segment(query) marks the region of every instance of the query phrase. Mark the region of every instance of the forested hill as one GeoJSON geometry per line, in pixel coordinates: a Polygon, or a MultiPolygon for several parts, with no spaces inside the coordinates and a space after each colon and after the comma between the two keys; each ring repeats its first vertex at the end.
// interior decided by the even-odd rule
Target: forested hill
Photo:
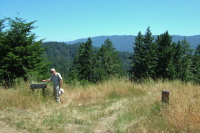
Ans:
{"type": "MultiPolygon", "coordinates": [[[[70,44],[66,45],[66,43],[62,42],[44,42],[43,45],[43,47],[49,47],[45,50],[44,54],[44,58],[45,56],[46,61],[51,61],[50,68],[55,68],[61,73],[62,73],[64,78],[67,78],[67,76],[71,66],[72,66],[72,61],[73,61],[75,56],[76,56],[78,50],[81,43],[70,44]]],[[[124,51],[119,51],[119,56],[122,62],[123,66],[123,70],[125,71],[128,69],[130,60],[126,59],[132,55],[132,53],[124,51]]],[[[98,48],[97,47],[93,47],[93,50],[96,51],[97,51],[98,48]]]]}
{"type": "MultiPolygon", "coordinates": [[[[101,46],[108,37],[112,42],[114,45],[116,49],[116,50],[120,51],[124,51],[133,52],[133,45],[135,38],[135,36],[129,35],[125,35],[117,36],[119,35],[115,35],[111,36],[103,36],[91,37],[92,43],[93,41],[93,46],[101,47],[101,46]]],[[[195,49],[198,44],[200,44],[200,35],[188,36],[171,35],[172,37],[172,41],[176,42],[181,41],[185,38],[186,38],[186,39],[190,44],[193,50],[194,49],[195,49]]],[[[88,38],[84,38],[83,39],[79,39],[72,41],[66,43],[68,44],[72,44],[80,42],[86,42],[88,38]]],[[[156,39],[157,35],[152,36],[156,39]]]]}

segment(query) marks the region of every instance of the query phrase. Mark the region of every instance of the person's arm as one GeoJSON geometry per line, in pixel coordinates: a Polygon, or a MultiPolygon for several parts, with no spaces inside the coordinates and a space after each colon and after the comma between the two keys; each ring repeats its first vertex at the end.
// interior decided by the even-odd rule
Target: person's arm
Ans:
{"type": "Polygon", "coordinates": [[[45,79],[47,80],[42,80],[42,82],[49,81],[51,80],[49,79],[45,79]]]}
{"type": "Polygon", "coordinates": [[[61,88],[63,81],[63,79],[60,73],[56,73],[58,74],[58,79],[60,83],[59,86],[59,90],[61,88]]]}
{"type": "Polygon", "coordinates": [[[60,80],[59,90],[62,86],[63,82],[63,80],[60,80]]]}

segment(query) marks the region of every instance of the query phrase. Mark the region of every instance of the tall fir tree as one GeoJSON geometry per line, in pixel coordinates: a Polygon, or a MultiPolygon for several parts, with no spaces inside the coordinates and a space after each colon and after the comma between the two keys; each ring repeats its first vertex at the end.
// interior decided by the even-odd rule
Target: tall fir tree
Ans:
{"type": "Polygon", "coordinates": [[[9,25],[5,31],[1,30],[0,45],[0,59],[1,57],[0,66],[0,73],[1,81],[5,81],[9,86],[13,84],[15,79],[18,78],[22,78],[26,81],[30,76],[37,75],[37,79],[39,79],[46,74],[46,71],[49,64],[48,63],[44,63],[44,59],[42,57],[43,51],[44,53],[45,48],[41,48],[42,44],[42,40],[36,41],[36,35],[31,32],[31,30],[34,29],[33,23],[34,25],[35,21],[31,22],[28,22],[28,23],[20,18],[10,19],[12,18],[8,18],[4,20],[4,22],[8,22],[8,26],[9,25]]]}
{"type": "Polygon", "coordinates": [[[130,78],[136,80],[136,79],[140,79],[146,76],[143,74],[146,72],[145,59],[145,55],[146,53],[144,45],[143,36],[140,31],[139,33],[138,31],[138,35],[135,38],[134,46],[133,48],[134,52],[132,56],[129,59],[131,60],[129,74],[130,72],[130,78]]]}
{"type": "Polygon", "coordinates": [[[180,70],[181,66],[182,50],[181,44],[179,40],[178,43],[173,43],[174,48],[171,50],[173,50],[172,54],[172,58],[170,61],[171,68],[170,66],[171,73],[170,76],[171,74],[171,79],[180,79],[181,75],[181,68],[180,70]]]}
{"type": "Polygon", "coordinates": [[[156,52],[157,48],[154,42],[154,37],[153,39],[152,34],[150,30],[150,27],[148,27],[146,32],[144,36],[139,32],[135,39],[134,45],[133,50],[134,48],[134,53],[132,57],[129,59],[133,60],[131,61],[131,65],[130,72],[132,76],[136,79],[149,78],[155,78],[155,71],[157,64],[157,56],[156,52]]]}
{"type": "Polygon", "coordinates": [[[97,74],[101,77],[101,81],[102,79],[106,79],[110,77],[110,76],[119,75],[121,74],[122,70],[122,63],[120,57],[119,59],[119,54],[117,50],[116,52],[116,49],[113,44],[110,40],[111,39],[107,39],[104,43],[99,50],[97,54],[97,59],[98,65],[96,69],[97,69],[99,73],[97,74]]]}
{"type": "Polygon", "coordinates": [[[143,38],[145,50],[146,52],[145,51],[146,55],[145,53],[146,58],[145,56],[146,62],[145,60],[146,64],[146,68],[145,77],[154,78],[156,77],[156,73],[155,70],[156,72],[157,62],[157,47],[154,41],[154,36],[153,38],[152,34],[150,30],[150,27],[148,27],[144,36],[144,40],[143,38]]]}
{"type": "Polygon", "coordinates": [[[168,33],[168,31],[166,31],[166,32],[158,36],[157,37],[156,41],[158,48],[157,56],[158,62],[157,62],[158,64],[156,70],[157,70],[156,73],[157,78],[171,78],[172,71],[169,70],[175,70],[171,67],[173,66],[172,61],[173,53],[172,55],[173,51],[174,47],[173,48],[174,44],[172,44],[172,38],[168,33]]]}
{"type": "Polygon", "coordinates": [[[192,71],[194,70],[192,69],[195,69],[192,63],[192,60],[193,50],[192,50],[190,45],[189,42],[188,43],[185,37],[181,42],[181,48],[182,48],[181,52],[182,56],[181,61],[180,73],[181,77],[180,75],[181,80],[186,81],[186,82],[189,81],[193,80],[194,76],[192,71]]]}
{"type": "Polygon", "coordinates": [[[91,38],[87,38],[89,39],[84,43],[81,44],[77,54],[73,62],[73,67],[76,68],[72,70],[77,73],[74,75],[77,75],[78,80],[83,80],[81,81],[85,80],[91,82],[92,80],[93,73],[94,69],[94,58],[92,46],[92,42],[91,38]]]}
{"type": "Polygon", "coordinates": [[[200,84],[200,44],[198,44],[195,50],[195,53],[193,58],[192,61],[194,68],[193,70],[194,80],[196,83],[200,84]]]}

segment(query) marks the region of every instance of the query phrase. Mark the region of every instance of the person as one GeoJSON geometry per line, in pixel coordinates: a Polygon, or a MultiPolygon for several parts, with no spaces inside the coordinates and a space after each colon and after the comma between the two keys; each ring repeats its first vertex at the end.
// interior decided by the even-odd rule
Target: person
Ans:
{"type": "Polygon", "coordinates": [[[48,79],[42,80],[42,82],[49,81],[53,82],[53,93],[55,98],[58,104],[59,102],[60,104],[60,96],[59,92],[62,84],[63,83],[63,79],[60,73],[56,72],[57,71],[53,68],[50,70],[52,74],[50,78],[48,79]]]}

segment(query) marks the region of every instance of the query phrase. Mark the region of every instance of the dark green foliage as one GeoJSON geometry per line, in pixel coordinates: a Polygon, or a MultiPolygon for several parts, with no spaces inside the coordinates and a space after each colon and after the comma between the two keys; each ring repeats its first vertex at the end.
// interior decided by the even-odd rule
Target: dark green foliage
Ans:
{"type": "MultiPolygon", "coordinates": [[[[80,80],[79,77],[78,73],[79,71],[75,68],[77,67],[73,62],[75,63],[75,59],[77,60],[79,52],[81,53],[82,49],[83,48],[81,48],[84,43],[79,43],[71,45],[69,45],[63,42],[44,42],[43,45],[43,47],[48,47],[45,51],[44,58],[45,56],[46,61],[51,61],[50,69],[51,68],[56,68],[57,71],[61,73],[67,83],[68,82],[76,81],[80,80]]],[[[106,74],[104,70],[99,68],[99,63],[96,56],[100,48],[94,47],[92,47],[93,55],[94,53],[93,59],[94,69],[92,75],[92,82],[96,82],[100,80],[100,75],[102,75],[106,74]]],[[[132,54],[128,52],[117,52],[114,47],[112,49],[114,53],[117,57],[116,61],[120,60],[121,61],[122,59],[123,66],[123,73],[125,73],[129,67],[129,60],[126,58],[128,57],[132,54]],[[118,59],[118,55],[119,57],[121,59],[118,59]]],[[[122,70],[119,70],[119,72],[122,71],[122,70]]],[[[112,57],[115,58],[115,57],[116,56],[112,57]]]]}
{"type": "Polygon", "coordinates": [[[193,54],[193,50],[191,49],[190,45],[185,38],[180,42],[179,40],[178,43],[172,42],[172,37],[168,34],[167,30],[166,32],[162,34],[157,36],[157,39],[154,40],[150,31],[149,27],[148,27],[145,35],[143,36],[140,31],[135,39],[134,46],[134,54],[130,57],[131,61],[131,65],[129,73],[133,79],[138,80],[145,78],[149,78],[156,79],[160,78],[173,80],[174,79],[180,79],[187,82],[190,81],[194,82],[199,82],[198,79],[200,78],[199,69],[198,69],[200,65],[199,62],[199,58],[200,60],[198,53],[199,48],[197,46],[196,52],[197,53],[193,54]]]}
{"type": "Polygon", "coordinates": [[[122,71],[122,64],[121,60],[119,56],[119,53],[115,50],[114,46],[110,40],[108,39],[105,41],[101,48],[97,49],[94,49],[92,46],[92,39],[91,41],[90,37],[86,43],[82,43],[79,48],[76,57],[74,58],[73,65],[69,73],[69,77],[74,80],[77,80],[83,82],[88,82],[86,81],[93,82],[98,82],[107,79],[111,76],[118,75],[120,75],[122,71]]]}
{"type": "Polygon", "coordinates": [[[200,44],[196,47],[195,54],[192,60],[194,68],[193,71],[195,79],[193,80],[197,83],[200,84],[200,79],[199,81],[200,77],[200,44]]]}
{"type": "MultiPolygon", "coordinates": [[[[15,79],[20,78],[27,80],[30,76],[30,72],[32,76],[33,73],[39,76],[43,76],[48,65],[48,63],[44,63],[44,61],[42,57],[43,51],[44,53],[45,48],[41,48],[42,44],[42,40],[36,41],[35,42],[36,36],[30,31],[34,28],[33,23],[34,25],[35,21],[27,23],[27,22],[19,18],[11,19],[12,18],[8,18],[1,21],[1,23],[0,50],[0,59],[1,57],[0,66],[0,75],[1,81],[4,81],[12,85],[15,79]],[[8,26],[4,32],[2,26],[3,28],[5,22],[8,22],[8,26]]],[[[37,77],[40,78],[42,77],[37,77]]]]}
{"type": "Polygon", "coordinates": [[[129,57],[133,54],[129,52],[123,52],[119,51],[118,53],[119,55],[120,60],[121,58],[122,66],[122,75],[127,76],[128,75],[128,71],[130,68],[130,62],[129,57]]]}
{"type": "Polygon", "coordinates": [[[165,33],[158,36],[157,37],[156,42],[158,47],[157,58],[158,59],[157,63],[156,74],[157,78],[169,78],[169,80],[174,73],[172,72],[176,69],[173,68],[173,58],[172,58],[174,53],[173,50],[175,50],[175,46],[172,42],[172,37],[167,33],[169,32],[165,32],[165,33]]]}
{"type": "Polygon", "coordinates": [[[157,50],[156,52],[157,48],[157,45],[155,43],[154,41],[153,43],[154,37],[152,37],[152,34],[150,30],[150,27],[148,27],[146,32],[144,36],[144,41],[143,39],[144,44],[145,56],[144,54],[145,58],[143,59],[147,60],[144,62],[146,62],[145,67],[146,65],[145,77],[150,78],[148,77],[154,78],[156,77],[155,68],[156,70],[157,62],[157,52],[156,54],[157,50]]]}
{"type": "Polygon", "coordinates": [[[154,38],[152,36],[152,32],[151,34],[150,29],[148,26],[146,34],[143,36],[140,31],[135,39],[134,48],[134,53],[132,57],[129,58],[132,60],[131,65],[132,65],[130,69],[130,73],[132,78],[136,79],[147,78],[154,78],[155,76],[155,70],[157,65],[157,61],[156,52],[157,48],[154,42],[153,43],[154,38]]]}
{"type": "Polygon", "coordinates": [[[129,68],[129,75],[136,80],[140,80],[144,78],[149,78],[156,79],[160,78],[167,79],[180,79],[184,81],[195,81],[197,82],[200,76],[199,72],[198,60],[199,60],[198,56],[194,56],[191,49],[189,44],[185,39],[176,43],[172,41],[172,37],[166,32],[160,35],[155,39],[153,38],[149,27],[148,27],[145,35],[142,35],[140,31],[135,39],[134,46],[134,52],[132,56],[127,52],[117,52],[114,47],[111,41],[108,39],[105,41],[101,48],[95,48],[91,45],[92,43],[91,37],[86,41],[88,42],[71,45],[67,45],[66,43],[52,42],[52,44],[47,43],[49,47],[46,53],[47,60],[52,62],[51,66],[56,68],[59,72],[64,73],[64,76],[67,77],[66,81],[81,81],[81,83],[90,82],[97,82],[109,78],[110,74],[111,75],[117,74],[114,72],[120,72],[120,68],[124,76],[126,71],[129,68]],[[123,68],[118,67],[121,61],[118,61],[121,59],[123,64],[123,68]],[[130,60],[127,61],[128,56],[130,60]]]}
{"type": "Polygon", "coordinates": [[[51,61],[50,69],[51,68],[55,68],[58,72],[62,74],[63,78],[68,80],[69,77],[68,77],[70,69],[72,65],[72,62],[80,45],[80,43],[79,43],[72,45],[67,45],[66,43],[62,42],[44,42],[43,45],[43,47],[48,47],[45,51],[45,52],[44,56],[47,61],[51,61]]]}
{"type": "Polygon", "coordinates": [[[173,38],[169,35],[168,31],[160,35],[159,34],[155,40],[148,26],[145,35],[143,35],[139,32],[135,39],[133,50],[135,52],[130,56],[130,52],[118,52],[109,38],[104,43],[100,48],[93,47],[91,37],[84,43],[80,43],[69,45],[63,42],[48,42],[42,43],[43,40],[36,41],[36,35],[30,31],[35,28],[33,25],[35,21],[28,23],[20,18],[11,19],[11,18],[1,19],[0,22],[0,83],[5,83],[9,86],[13,84],[17,79],[21,79],[26,80],[30,79],[39,80],[47,77],[48,69],[53,68],[60,72],[67,81],[95,82],[98,82],[107,79],[111,76],[121,75],[127,75],[125,70],[129,69],[129,73],[130,77],[136,80],[140,80],[144,78],[149,78],[156,79],[160,78],[173,80],[174,79],[180,79],[187,82],[192,81],[199,83],[200,73],[200,45],[198,45],[194,54],[189,43],[185,37],[182,41],[172,42],[173,38]],[[51,60],[51,64],[47,62],[51,60]]]}
{"type": "Polygon", "coordinates": [[[72,75],[77,75],[78,80],[82,80],[81,81],[85,80],[91,82],[92,80],[93,73],[94,69],[94,54],[92,45],[92,41],[89,37],[87,42],[86,40],[86,42],[81,44],[79,48],[78,53],[75,58],[73,62],[73,72],[77,72],[76,73],[72,75]]]}
{"type": "Polygon", "coordinates": [[[193,64],[192,63],[192,59],[194,55],[193,54],[193,50],[192,50],[190,45],[189,42],[188,43],[185,37],[184,40],[181,41],[181,57],[180,61],[181,59],[180,65],[181,63],[180,72],[180,79],[184,81],[192,81],[194,77],[193,72],[192,72],[194,68],[193,64]]]}
{"type": "Polygon", "coordinates": [[[182,64],[181,63],[181,58],[183,57],[182,52],[182,47],[180,42],[179,40],[177,44],[174,45],[176,45],[173,50],[173,53],[171,61],[173,62],[173,66],[172,66],[174,69],[173,68],[174,72],[175,73],[171,74],[171,79],[180,79],[181,77],[181,69],[180,69],[182,64]]]}
{"type": "Polygon", "coordinates": [[[134,45],[133,50],[134,48],[134,54],[130,57],[131,61],[130,71],[129,71],[131,78],[138,79],[142,79],[140,78],[144,77],[145,69],[145,50],[143,40],[143,34],[142,36],[141,32],[139,32],[135,39],[134,45]]]}
{"type": "Polygon", "coordinates": [[[119,54],[114,47],[114,46],[110,40],[108,38],[101,47],[98,52],[97,55],[96,67],[95,67],[97,79],[101,81],[102,80],[109,78],[110,76],[119,75],[122,73],[122,63],[120,57],[119,59],[119,54]]]}

